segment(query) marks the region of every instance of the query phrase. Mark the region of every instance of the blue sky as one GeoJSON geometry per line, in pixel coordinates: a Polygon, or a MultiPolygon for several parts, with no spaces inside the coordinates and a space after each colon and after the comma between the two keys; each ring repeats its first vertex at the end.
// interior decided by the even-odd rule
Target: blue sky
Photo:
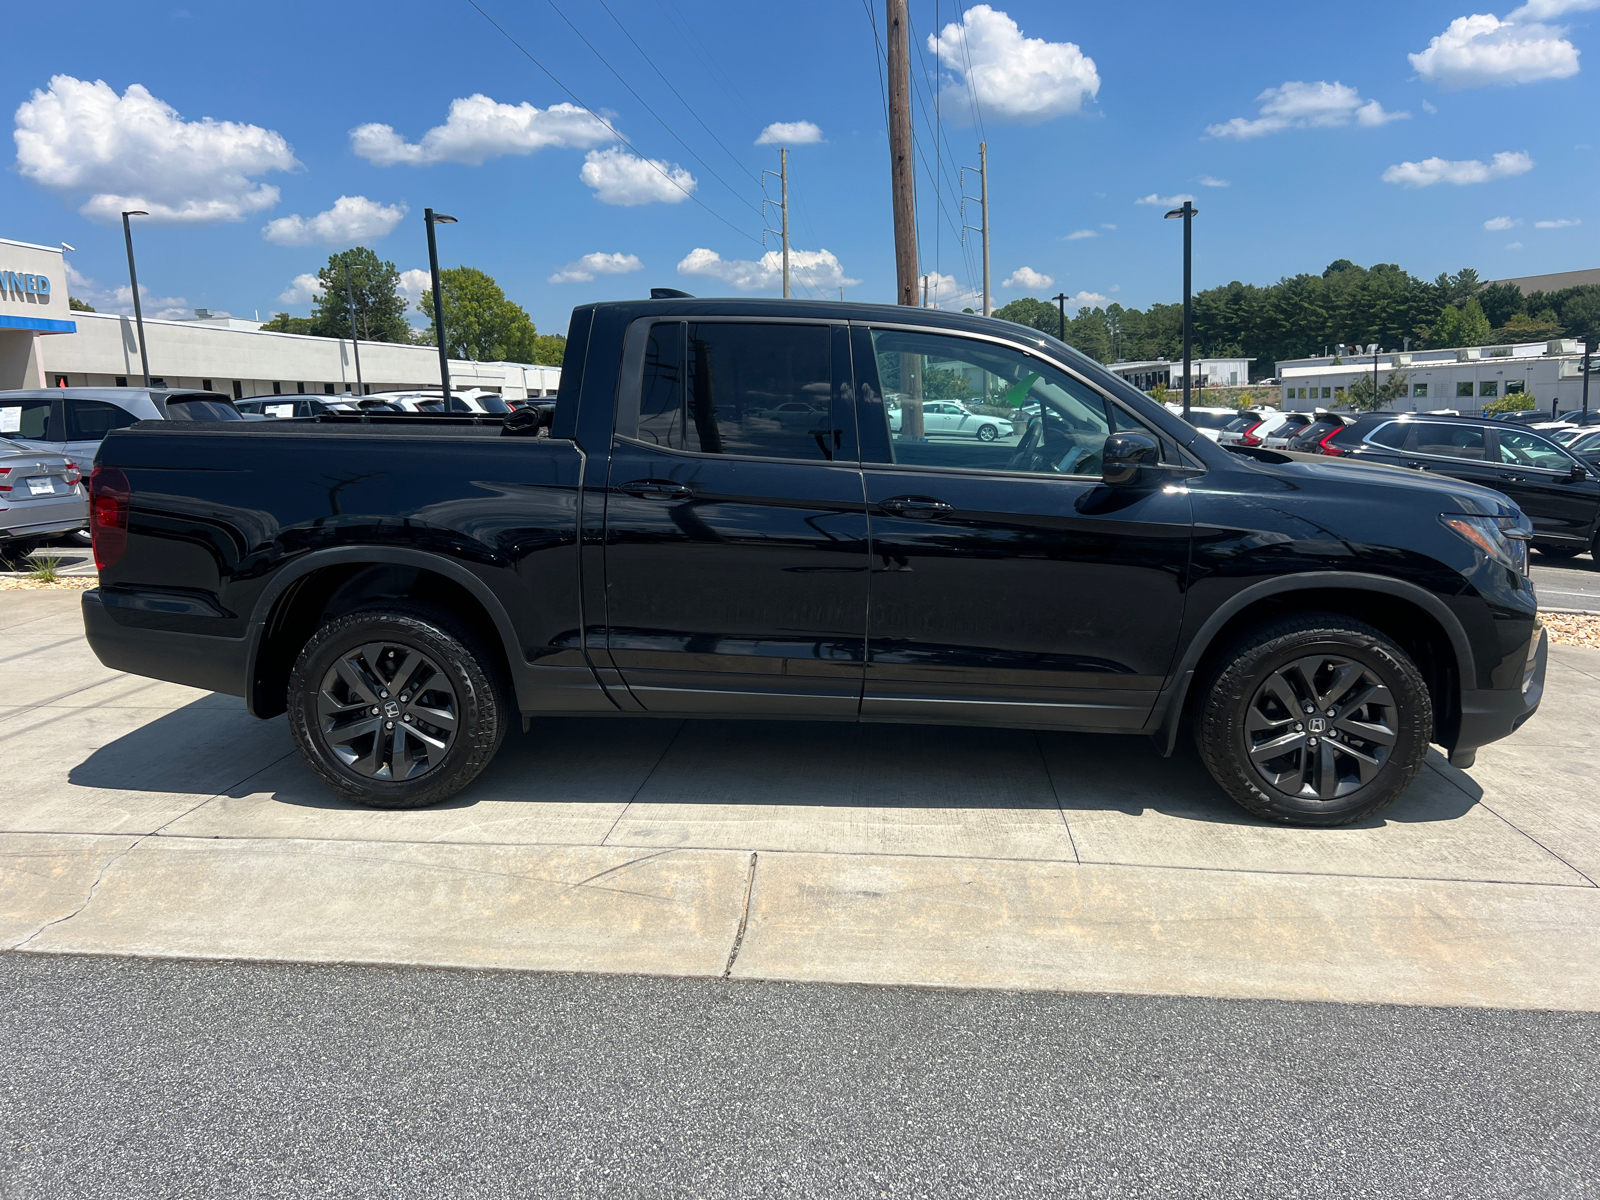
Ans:
{"type": "MultiPolygon", "coordinates": [[[[778,167],[777,145],[756,145],[771,124],[791,145],[791,240],[806,264],[797,293],[892,301],[894,280],[883,103],[869,10],[860,0],[771,5],[694,0],[477,0],[484,10],[571,90],[563,91],[467,1],[280,4],[137,6],[69,2],[8,12],[11,55],[1,94],[14,123],[13,160],[3,179],[3,237],[73,245],[74,290],[107,311],[128,304],[119,209],[149,207],[135,234],[148,312],[205,306],[243,315],[309,311],[309,295],[294,284],[342,246],[362,241],[407,272],[427,267],[423,207],[455,214],[461,224],[440,231],[442,264],[486,269],[546,332],[563,332],[571,305],[673,285],[698,294],[775,294],[774,272],[762,260],[759,172],[778,167]]],[[[1600,71],[1600,0],[1539,0],[1484,16],[1463,0],[1328,6],[1271,2],[1092,4],[1011,0],[987,7],[911,0],[920,148],[934,174],[977,162],[977,111],[990,148],[994,301],[1054,293],[1139,306],[1179,298],[1179,226],[1161,219],[1171,197],[1196,197],[1196,287],[1320,270],[1333,258],[1396,262],[1424,277],[1472,265],[1487,279],[1600,266],[1595,72],[1600,71]],[[944,117],[938,148],[922,113],[944,117]]],[[[977,244],[959,245],[953,189],[918,171],[922,270],[939,272],[942,303],[969,304],[977,244]]]]}

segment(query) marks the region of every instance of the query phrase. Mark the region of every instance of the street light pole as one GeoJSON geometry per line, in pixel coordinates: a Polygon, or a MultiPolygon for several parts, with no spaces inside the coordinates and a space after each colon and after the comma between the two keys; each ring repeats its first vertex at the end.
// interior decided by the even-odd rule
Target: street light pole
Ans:
{"type": "Polygon", "coordinates": [[[151,379],[149,369],[145,333],[142,322],[142,312],[131,235],[130,217],[150,215],[142,209],[121,212],[124,228],[130,275],[130,283],[135,314],[138,340],[144,384],[146,388],[151,387],[151,379]]]}
{"type": "Polygon", "coordinates": [[[1377,411],[1378,405],[1378,365],[1379,347],[1377,343],[1374,343],[1373,397],[1373,411],[1377,411]]]}
{"type": "Polygon", "coordinates": [[[354,302],[351,284],[348,259],[344,263],[344,271],[347,294],[354,360],[358,384],[357,395],[365,395],[359,355],[359,332],[357,328],[354,302]]]}
{"type": "Polygon", "coordinates": [[[1180,209],[1170,211],[1165,215],[1167,219],[1179,218],[1183,220],[1184,237],[1183,294],[1183,391],[1182,414],[1186,421],[1191,416],[1192,308],[1192,219],[1199,212],[1190,199],[1185,201],[1180,209]]]}
{"type": "Polygon", "coordinates": [[[1582,396],[1582,417],[1586,421],[1589,410],[1589,378],[1591,366],[1591,351],[1587,337],[1584,341],[1582,396]]]}
{"type": "Polygon", "coordinates": [[[1052,298],[1058,305],[1059,313],[1059,324],[1060,336],[1059,340],[1065,342],[1065,324],[1064,305],[1066,297],[1064,292],[1052,298]]]}
{"type": "Polygon", "coordinates": [[[436,213],[429,207],[425,211],[436,333],[440,363],[442,395],[446,412],[450,409],[451,397],[449,374],[447,340],[445,336],[441,286],[435,235],[435,224],[457,224],[456,218],[436,213]]]}

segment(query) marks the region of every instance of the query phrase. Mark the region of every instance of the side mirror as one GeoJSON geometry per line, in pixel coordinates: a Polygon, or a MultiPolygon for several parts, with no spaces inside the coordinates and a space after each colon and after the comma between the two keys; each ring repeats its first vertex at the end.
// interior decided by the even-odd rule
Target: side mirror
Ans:
{"type": "Polygon", "coordinates": [[[1571,467],[1569,474],[1571,479],[1575,482],[1582,481],[1588,478],[1588,471],[1581,463],[1574,463],[1571,467]]]}
{"type": "Polygon", "coordinates": [[[505,436],[538,436],[540,431],[552,427],[556,405],[551,403],[529,405],[519,409],[506,416],[502,423],[501,433],[505,436]]]}
{"type": "Polygon", "coordinates": [[[1135,485],[1143,481],[1149,469],[1159,467],[1161,460],[1160,446],[1152,437],[1141,433],[1118,433],[1107,438],[1103,452],[1102,482],[1107,486],[1120,487],[1135,485]]]}

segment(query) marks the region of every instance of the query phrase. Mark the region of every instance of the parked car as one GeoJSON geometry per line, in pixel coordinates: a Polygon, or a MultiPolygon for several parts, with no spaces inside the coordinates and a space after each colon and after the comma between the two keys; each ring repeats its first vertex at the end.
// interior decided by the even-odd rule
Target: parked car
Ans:
{"type": "Polygon", "coordinates": [[[1579,429],[1571,440],[1562,442],[1565,448],[1571,453],[1592,465],[1600,464],[1600,429],[1579,429]]]}
{"type": "Polygon", "coordinates": [[[1324,443],[1351,422],[1352,418],[1338,414],[1324,413],[1318,415],[1318,419],[1311,424],[1302,428],[1298,433],[1288,440],[1285,449],[1303,453],[1321,453],[1324,448],[1324,443]]]}
{"type": "MultiPolygon", "coordinates": [[[[923,400],[924,433],[948,436],[972,436],[983,442],[992,442],[1015,434],[1015,427],[1011,421],[974,412],[960,401],[946,400],[923,400]]],[[[897,433],[901,430],[901,408],[896,407],[889,410],[890,431],[897,433]]]]}
{"type": "Polygon", "coordinates": [[[291,394],[248,397],[234,402],[243,416],[262,416],[269,419],[292,419],[313,417],[326,413],[363,412],[382,412],[397,413],[405,410],[382,399],[356,396],[348,393],[342,395],[291,394]]]}
{"type": "Polygon", "coordinates": [[[111,430],[126,427],[139,420],[236,421],[241,417],[231,398],[219,393],[172,389],[120,388],[64,388],[0,391],[0,435],[35,450],[63,455],[85,466],[92,463],[102,438],[111,430]]]}
{"type": "Polygon", "coordinates": [[[1313,414],[1294,414],[1260,438],[1261,446],[1270,449],[1285,449],[1296,436],[1317,423],[1317,417],[1313,414]]]}
{"type": "Polygon", "coordinates": [[[0,438],[0,558],[16,564],[44,541],[85,528],[88,522],[88,499],[77,464],[65,455],[42,453],[16,441],[0,438]]]}
{"type": "Polygon", "coordinates": [[[1302,428],[1313,421],[1312,414],[1299,412],[1281,412],[1274,410],[1256,411],[1254,421],[1248,423],[1242,428],[1226,428],[1219,432],[1218,443],[1224,445],[1239,445],[1249,447],[1261,446],[1265,438],[1272,436],[1280,429],[1292,424],[1297,428],[1302,428]]]}
{"type": "Polygon", "coordinates": [[[386,402],[405,412],[507,414],[513,411],[512,407],[495,393],[475,389],[470,391],[457,391],[453,389],[448,404],[439,389],[427,390],[380,392],[373,393],[366,399],[376,402],[386,402]]]}
{"type": "Polygon", "coordinates": [[[1586,551],[1600,552],[1600,473],[1587,461],[1534,430],[1494,419],[1426,416],[1420,414],[1370,413],[1329,439],[1324,452],[1358,462],[1382,463],[1455,479],[1495,490],[1510,499],[1532,521],[1534,547],[1553,557],[1571,557],[1586,551]]]}
{"type": "Polygon", "coordinates": [[[90,487],[100,585],[82,600],[89,644],[108,667],[242,696],[257,717],[285,715],[302,756],[333,792],[365,805],[404,809],[440,802],[476,777],[520,718],[583,714],[914,722],[1149,735],[1162,753],[1192,735],[1210,772],[1238,803],[1272,821],[1332,826],[1364,818],[1404,792],[1436,742],[1460,765],[1525,722],[1541,701],[1547,650],[1525,548],[1534,528],[1504,495],[1443,476],[1221,448],[1103,367],[1047,335],[1004,321],[911,306],[678,297],[584,305],[573,314],[559,400],[491,424],[475,417],[335,416],[311,423],[238,422],[221,431],[172,422],[115,431],[105,441],[90,487]],[[920,439],[898,432],[884,390],[906,367],[985,375],[1040,411],[1016,440],[920,439]],[[823,425],[771,421],[772,407],[827,396],[823,425]]]}
{"type": "MultiPolygon", "coordinates": [[[[1191,407],[1188,422],[1213,441],[1217,441],[1220,431],[1231,426],[1241,418],[1239,409],[1220,407],[1191,407]]],[[[1182,405],[1168,402],[1166,408],[1176,416],[1182,417],[1182,405]]]]}

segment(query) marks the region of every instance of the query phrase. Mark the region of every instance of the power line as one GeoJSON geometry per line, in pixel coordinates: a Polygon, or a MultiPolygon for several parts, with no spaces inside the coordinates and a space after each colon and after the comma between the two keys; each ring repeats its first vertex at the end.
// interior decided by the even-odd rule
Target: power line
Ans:
{"type": "Polygon", "coordinates": [[[704,121],[643,49],[621,21],[603,0],[599,0],[600,5],[618,26],[635,48],[687,110],[730,159],[755,181],[759,183],[757,178],[742,161],[733,154],[704,121]]]}
{"type": "Polygon", "coordinates": [[[639,94],[621,73],[616,70],[604,56],[552,0],[545,0],[549,5],[642,106],[704,169],[748,207],[759,214],[760,210],[741,195],[719,175],[688,144],[639,94]]]}
{"type": "Polygon", "coordinates": [[[676,181],[671,175],[642,153],[608,121],[599,114],[537,59],[501,25],[497,22],[474,0],[465,0],[474,9],[510,43],[594,119],[603,126],[637,158],[659,174],[670,184],[699,206],[743,237],[759,244],[759,240],[734,224],[676,181]]]}

